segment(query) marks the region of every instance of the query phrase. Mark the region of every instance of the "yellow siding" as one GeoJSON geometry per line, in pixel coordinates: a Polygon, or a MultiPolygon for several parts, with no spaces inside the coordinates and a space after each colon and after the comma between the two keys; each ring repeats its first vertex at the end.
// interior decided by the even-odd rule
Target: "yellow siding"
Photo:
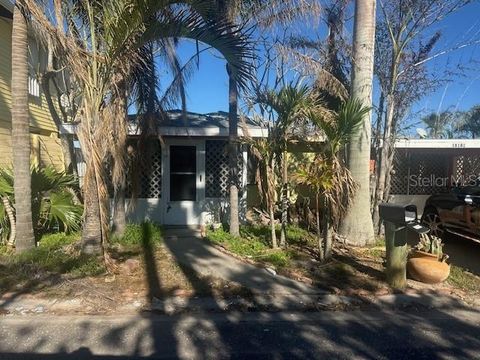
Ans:
{"type": "MultiPolygon", "coordinates": [[[[44,94],[39,99],[29,95],[29,111],[32,133],[37,133],[31,135],[32,155],[32,164],[47,165],[53,165],[60,170],[64,170],[63,157],[60,142],[57,135],[57,129],[50,115],[44,94]]],[[[12,167],[11,128],[11,22],[0,17],[0,167],[8,166],[12,167]]]]}
{"type": "Polygon", "coordinates": [[[10,124],[0,120],[0,167],[11,166],[11,159],[12,155],[11,150],[11,131],[8,125],[10,124]]]}
{"type": "MultiPolygon", "coordinates": [[[[31,134],[31,161],[32,165],[38,165],[42,166],[53,165],[58,170],[64,170],[63,154],[59,138],[55,135],[48,136],[37,134],[31,134]]],[[[12,166],[11,131],[7,126],[3,126],[7,124],[0,121],[0,168],[12,166]]]]}
{"type": "MultiPolygon", "coordinates": [[[[11,93],[10,89],[11,77],[11,22],[0,17],[0,119],[7,121],[11,121],[11,93]]],[[[47,132],[57,131],[55,124],[51,118],[47,103],[44,94],[38,98],[29,95],[29,111],[31,126],[38,131],[47,132]]]]}
{"type": "Polygon", "coordinates": [[[59,138],[51,136],[38,135],[39,141],[40,166],[52,165],[58,170],[65,170],[64,166],[63,155],[61,146],[59,138]]]}

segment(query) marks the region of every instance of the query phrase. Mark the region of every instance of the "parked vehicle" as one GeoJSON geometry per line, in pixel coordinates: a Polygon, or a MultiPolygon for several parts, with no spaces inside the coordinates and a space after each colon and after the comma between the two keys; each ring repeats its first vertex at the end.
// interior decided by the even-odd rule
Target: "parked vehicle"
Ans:
{"type": "Polygon", "coordinates": [[[458,235],[475,241],[480,242],[480,186],[468,186],[466,187],[456,187],[451,192],[443,194],[436,194],[429,197],[426,202],[422,218],[422,222],[431,229],[432,234],[441,238],[447,233],[458,235]]]}

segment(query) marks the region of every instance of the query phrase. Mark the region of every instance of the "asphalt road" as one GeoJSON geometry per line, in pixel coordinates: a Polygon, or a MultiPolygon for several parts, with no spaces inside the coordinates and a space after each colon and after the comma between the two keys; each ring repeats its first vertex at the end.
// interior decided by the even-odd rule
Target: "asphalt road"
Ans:
{"type": "Polygon", "coordinates": [[[0,359],[91,359],[127,359],[147,357],[159,358],[206,359],[408,359],[471,359],[480,358],[480,310],[456,309],[438,310],[415,310],[392,312],[369,311],[302,313],[242,313],[199,315],[126,317],[64,316],[3,317],[0,321],[0,359]]]}
{"type": "Polygon", "coordinates": [[[480,242],[476,242],[472,240],[463,238],[452,234],[447,234],[445,241],[444,250],[449,256],[449,262],[455,265],[460,266],[470,271],[475,274],[480,276],[480,242]]]}

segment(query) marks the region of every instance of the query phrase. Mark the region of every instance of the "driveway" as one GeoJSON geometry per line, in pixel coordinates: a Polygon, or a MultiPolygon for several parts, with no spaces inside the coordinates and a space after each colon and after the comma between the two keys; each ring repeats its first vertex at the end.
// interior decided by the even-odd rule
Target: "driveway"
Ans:
{"type": "Polygon", "coordinates": [[[474,274],[480,276],[480,243],[451,234],[447,234],[447,238],[445,239],[444,252],[449,255],[450,263],[468,270],[474,274]]]}

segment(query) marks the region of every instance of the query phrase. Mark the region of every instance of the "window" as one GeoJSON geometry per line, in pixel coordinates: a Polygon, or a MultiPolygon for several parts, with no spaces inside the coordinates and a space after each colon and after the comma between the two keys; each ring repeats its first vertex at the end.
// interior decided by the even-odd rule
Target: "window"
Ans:
{"type": "Polygon", "coordinates": [[[40,87],[38,81],[35,77],[29,75],[28,78],[28,91],[29,95],[31,95],[35,97],[40,97],[40,87]]]}
{"type": "Polygon", "coordinates": [[[170,201],[196,201],[196,146],[170,146],[170,201]]]}

